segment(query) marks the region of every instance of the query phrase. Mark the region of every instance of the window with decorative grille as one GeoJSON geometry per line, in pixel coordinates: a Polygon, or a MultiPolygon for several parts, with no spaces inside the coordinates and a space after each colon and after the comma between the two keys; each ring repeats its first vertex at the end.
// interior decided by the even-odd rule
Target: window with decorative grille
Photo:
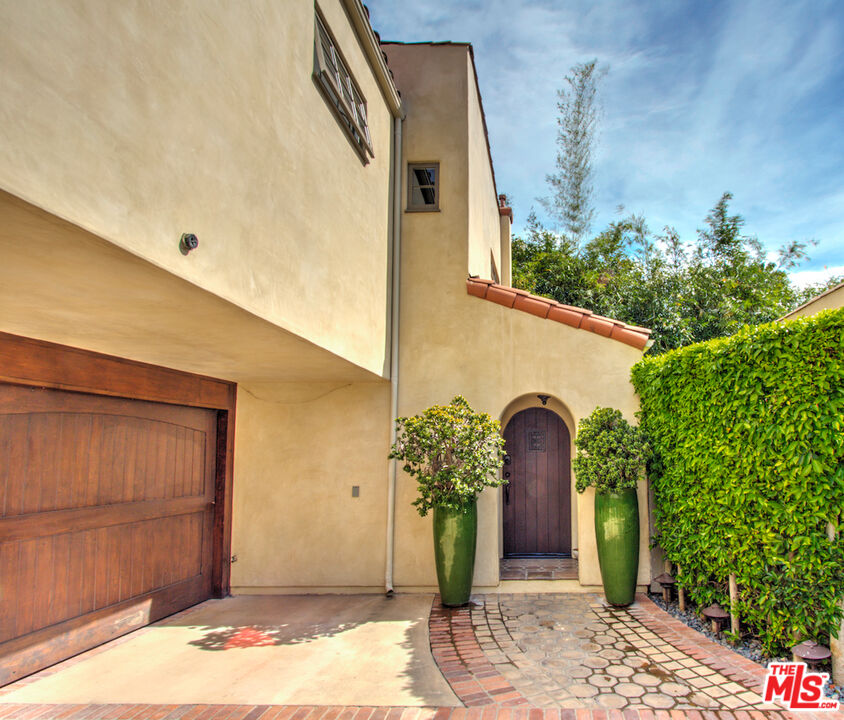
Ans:
{"type": "Polygon", "coordinates": [[[374,157],[367,117],[366,101],[351,73],[323,19],[317,11],[315,19],[314,75],[335,111],[341,123],[364,161],[368,161],[368,157],[374,157]]]}

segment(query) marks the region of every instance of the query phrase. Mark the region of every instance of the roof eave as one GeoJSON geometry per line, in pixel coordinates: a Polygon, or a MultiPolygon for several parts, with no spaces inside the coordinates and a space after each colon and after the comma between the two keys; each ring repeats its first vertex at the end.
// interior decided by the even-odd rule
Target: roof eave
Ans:
{"type": "Polygon", "coordinates": [[[470,276],[467,280],[467,291],[470,295],[490,301],[508,308],[522,311],[540,318],[555,321],[573,328],[585,330],[630,346],[644,352],[650,345],[651,329],[630,325],[617,320],[597,315],[588,310],[562,304],[554,300],[534,295],[522,290],[498,284],[493,281],[470,276]]]}
{"type": "MultiPolygon", "coordinates": [[[[391,41],[382,41],[381,45],[403,45],[407,46],[422,45],[436,47],[443,46],[462,47],[467,49],[472,69],[481,117],[484,136],[494,191],[494,199],[497,206],[499,203],[499,197],[489,138],[488,128],[474,55],[473,45],[469,42],[455,41],[425,41],[413,42],[391,41]]],[[[511,224],[513,220],[512,209],[508,208],[511,224]]]]}
{"type": "Polygon", "coordinates": [[[781,317],[777,321],[782,321],[788,319],[795,314],[811,305],[826,296],[844,287],[844,282],[841,282],[812,298],[798,307],[781,317]]]}
{"type": "Polygon", "coordinates": [[[352,22],[354,28],[360,39],[365,52],[393,117],[402,117],[403,112],[400,96],[384,59],[379,41],[375,34],[361,0],[342,0],[352,22]]]}

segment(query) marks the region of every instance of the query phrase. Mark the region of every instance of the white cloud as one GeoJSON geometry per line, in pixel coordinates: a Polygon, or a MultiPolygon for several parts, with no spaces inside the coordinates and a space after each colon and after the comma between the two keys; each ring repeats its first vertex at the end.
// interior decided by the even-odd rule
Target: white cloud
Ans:
{"type": "Polygon", "coordinates": [[[833,267],[825,267],[820,270],[807,270],[790,273],[789,276],[793,283],[802,288],[812,285],[823,283],[836,276],[840,276],[844,275],[844,265],[833,267]]]}
{"type": "Polygon", "coordinates": [[[573,63],[596,58],[611,68],[600,89],[604,111],[595,163],[596,230],[613,219],[617,204],[644,215],[654,230],[673,224],[688,241],[725,190],[736,195],[730,209],[746,217],[746,229],[772,250],[790,241],[818,240],[809,269],[844,264],[844,135],[841,131],[844,102],[844,4],[834,0],[737,0],[708,3],[643,0],[587,0],[524,2],[431,0],[420,5],[370,0],[373,24],[385,38],[408,41],[461,40],[473,42],[499,188],[515,198],[517,232],[538,195],[546,195],[545,175],[555,170],[556,92],[573,63]]]}

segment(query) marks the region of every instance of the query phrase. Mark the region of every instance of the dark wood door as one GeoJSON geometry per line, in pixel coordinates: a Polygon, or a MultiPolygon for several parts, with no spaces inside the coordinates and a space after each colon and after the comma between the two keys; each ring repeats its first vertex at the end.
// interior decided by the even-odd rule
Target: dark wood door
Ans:
{"type": "Polygon", "coordinates": [[[544,408],[531,408],[518,413],[510,420],[504,432],[506,452],[512,461],[502,469],[510,473],[509,486],[504,486],[504,555],[533,554],[554,554],[569,555],[571,551],[570,437],[567,427],[556,414],[544,408]]]}
{"type": "Polygon", "coordinates": [[[212,583],[217,416],[214,410],[15,385],[0,385],[0,560],[0,684],[211,597],[212,583]]]}

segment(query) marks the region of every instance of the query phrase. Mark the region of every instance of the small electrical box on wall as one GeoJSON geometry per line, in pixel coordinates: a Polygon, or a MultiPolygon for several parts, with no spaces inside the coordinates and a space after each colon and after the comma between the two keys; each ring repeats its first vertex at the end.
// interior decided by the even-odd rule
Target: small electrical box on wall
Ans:
{"type": "Polygon", "coordinates": [[[353,486],[352,487],[352,497],[355,498],[359,497],[360,493],[360,489],[359,486],[355,485],[353,486]]]}

